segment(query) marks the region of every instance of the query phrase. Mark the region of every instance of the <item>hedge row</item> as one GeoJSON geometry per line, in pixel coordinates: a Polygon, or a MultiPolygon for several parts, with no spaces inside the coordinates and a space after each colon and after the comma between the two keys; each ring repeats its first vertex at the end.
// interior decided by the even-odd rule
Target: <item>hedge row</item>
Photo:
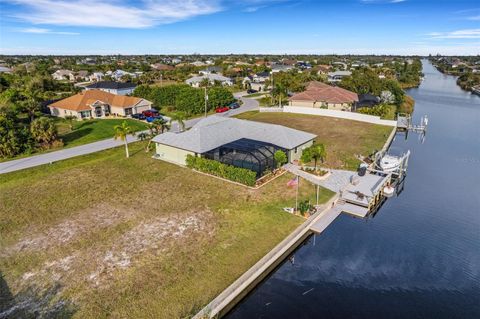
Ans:
{"type": "Polygon", "coordinates": [[[254,186],[256,182],[256,173],[253,171],[244,168],[240,168],[233,166],[221,163],[217,161],[194,156],[190,155],[187,155],[186,162],[187,167],[203,172],[223,178],[236,182],[249,186],[254,186]]]}

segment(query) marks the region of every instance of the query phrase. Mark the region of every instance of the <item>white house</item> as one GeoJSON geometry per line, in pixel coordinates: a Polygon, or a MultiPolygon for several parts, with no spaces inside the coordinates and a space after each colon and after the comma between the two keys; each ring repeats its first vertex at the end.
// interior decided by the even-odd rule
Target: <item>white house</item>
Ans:
{"type": "Polygon", "coordinates": [[[352,72],[348,71],[336,71],[334,72],[329,72],[328,75],[328,81],[331,82],[340,82],[344,77],[351,76],[352,74],[352,72]]]}
{"type": "Polygon", "coordinates": [[[216,81],[220,82],[223,86],[231,86],[233,85],[233,81],[229,78],[219,74],[207,74],[205,75],[195,76],[186,80],[185,82],[191,86],[195,87],[199,87],[202,81],[206,79],[208,79],[210,85],[214,85],[216,81]]]}
{"type": "Polygon", "coordinates": [[[75,76],[74,72],[70,70],[61,69],[56,71],[52,74],[53,79],[56,80],[63,81],[61,80],[75,81],[75,76]]]}
{"type": "Polygon", "coordinates": [[[103,72],[93,72],[89,77],[89,81],[95,82],[102,81],[105,75],[103,72]]]}
{"type": "Polygon", "coordinates": [[[100,81],[89,85],[84,88],[87,90],[99,90],[110,93],[118,95],[127,95],[133,93],[134,89],[136,88],[136,84],[130,82],[122,83],[124,82],[104,81],[100,81]]]}

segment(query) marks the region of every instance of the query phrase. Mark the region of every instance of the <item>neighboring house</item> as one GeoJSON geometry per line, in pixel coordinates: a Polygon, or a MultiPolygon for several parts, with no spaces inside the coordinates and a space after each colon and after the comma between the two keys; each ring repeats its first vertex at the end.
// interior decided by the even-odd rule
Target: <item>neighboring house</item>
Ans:
{"type": "Polygon", "coordinates": [[[103,72],[93,72],[89,77],[89,81],[95,82],[102,81],[105,75],[103,72]]]}
{"type": "Polygon", "coordinates": [[[223,86],[229,86],[233,85],[233,81],[229,78],[219,74],[205,74],[207,75],[196,76],[186,80],[185,82],[190,85],[194,87],[199,87],[202,82],[204,79],[208,79],[210,84],[211,85],[215,84],[216,81],[220,82],[223,86]]]}
{"type": "Polygon", "coordinates": [[[292,106],[306,107],[330,109],[335,110],[352,111],[356,103],[359,99],[357,94],[342,88],[332,86],[319,82],[310,82],[305,91],[300,93],[295,94],[289,98],[289,105],[292,106]]]}
{"type": "Polygon", "coordinates": [[[326,74],[330,71],[332,67],[329,65],[318,65],[314,67],[314,70],[317,71],[317,74],[326,74]]]}
{"type": "Polygon", "coordinates": [[[355,109],[361,108],[364,107],[373,107],[377,105],[381,102],[381,99],[378,97],[374,95],[370,94],[366,93],[368,94],[362,94],[358,95],[358,101],[355,105],[355,109]]]}
{"type": "Polygon", "coordinates": [[[272,71],[270,72],[274,73],[281,72],[286,72],[291,70],[295,68],[291,65],[277,64],[271,66],[272,71]]]}
{"type": "Polygon", "coordinates": [[[256,73],[252,78],[253,82],[258,83],[264,84],[267,79],[270,79],[270,73],[268,72],[259,72],[261,73],[256,73]]]}
{"type": "Polygon", "coordinates": [[[160,63],[154,63],[156,64],[151,64],[152,69],[159,71],[165,71],[174,70],[175,68],[174,66],[160,63]]]}
{"type": "Polygon", "coordinates": [[[0,73],[12,73],[13,70],[7,67],[3,66],[0,65],[0,73]]]}
{"type": "Polygon", "coordinates": [[[179,133],[167,132],[154,137],[153,140],[156,144],[156,158],[177,164],[185,165],[186,155],[200,156],[227,164],[252,170],[259,176],[266,170],[271,170],[275,168],[274,153],[278,150],[284,151],[288,158],[289,163],[300,159],[303,149],[312,145],[316,135],[282,126],[213,115],[199,121],[190,130],[179,133]]]}
{"type": "Polygon", "coordinates": [[[222,67],[218,66],[208,66],[208,67],[198,72],[203,75],[212,74],[217,74],[222,72],[222,67]]]}
{"type": "Polygon", "coordinates": [[[62,117],[70,115],[76,116],[77,119],[94,118],[102,118],[109,115],[128,116],[150,109],[152,102],[140,98],[113,94],[99,90],[87,90],[73,96],[61,100],[51,104],[48,107],[53,116],[62,117]]]}
{"type": "Polygon", "coordinates": [[[75,80],[78,81],[84,81],[89,79],[88,74],[89,76],[89,72],[85,70],[81,70],[77,72],[76,72],[75,76],[75,80]]]}
{"type": "Polygon", "coordinates": [[[352,74],[352,72],[348,71],[336,71],[334,72],[329,72],[328,75],[328,81],[331,82],[340,82],[344,77],[351,76],[352,74]]]}
{"type": "Polygon", "coordinates": [[[249,88],[260,92],[261,91],[265,91],[266,87],[264,82],[255,82],[253,79],[253,77],[245,77],[242,81],[242,82],[244,88],[249,88]]]}
{"type": "Polygon", "coordinates": [[[137,76],[137,74],[136,73],[132,73],[118,69],[119,70],[112,71],[114,72],[109,71],[108,70],[107,75],[109,75],[114,79],[117,81],[119,81],[121,80],[123,76],[127,75],[133,78],[136,78],[137,76]]]}
{"type": "Polygon", "coordinates": [[[133,93],[133,92],[137,85],[133,83],[129,82],[123,83],[125,82],[104,81],[101,81],[94,83],[85,87],[86,90],[101,90],[110,93],[118,95],[125,95],[133,93]]]}
{"type": "Polygon", "coordinates": [[[75,76],[74,72],[70,70],[61,69],[56,71],[52,74],[53,79],[56,80],[62,81],[63,80],[73,81],[75,80],[75,76]]]}

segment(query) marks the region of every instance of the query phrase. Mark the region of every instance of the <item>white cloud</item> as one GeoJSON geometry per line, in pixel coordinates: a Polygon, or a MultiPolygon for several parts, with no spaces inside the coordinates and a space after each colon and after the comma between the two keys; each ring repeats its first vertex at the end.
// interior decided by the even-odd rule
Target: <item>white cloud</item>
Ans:
{"type": "Polygon", "coordinates": [[[480,15],[476,15],[478,16],[472,16],[467,18],[467,20],[471,20],[476,21],[480,20],[480,15]]]}
{"type": "Polygon", "coordinates": [[[14,16],[25,21],[35,24],[74,26],[108,27],[123,28],[143,28],[184,20],[196,16],[214,13],[222,10],[218,0],[143,0],[139,3],[134,5],[116,0],[106,0],[102,1],[94,0],[62,0],[58,1],[52,0],[4,0],[22,6],[25,10],[14,16]]]}
{"type": "Polygon", "coordinates": [[[480,38],[480,29],[466,29],[462,30],[458,30],[449,32],[434,32],[426,34],[428,36],[433,39],[476,39],[480,38]]]}
{"type": "Polygon", "coordinates": [[[72,32],[58,31],[54,31],[49,29],[39,28],[26,28],[22,29],[19,29],[18,32],[26,33],[41,34],[49,34],[68,35],[77,35],[80,33],[72,32]]]}

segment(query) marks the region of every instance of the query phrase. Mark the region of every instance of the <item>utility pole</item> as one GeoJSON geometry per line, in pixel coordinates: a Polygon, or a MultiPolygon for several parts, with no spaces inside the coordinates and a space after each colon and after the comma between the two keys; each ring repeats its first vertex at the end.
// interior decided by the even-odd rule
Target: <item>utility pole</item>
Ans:
{"type": "Polygon", "coordinates": [[[208,97],[207,92],[207,88],[205,85],[204,89],[204,93],[205,105],[205,117],[207,117],[207,105],[208,97]]]}

